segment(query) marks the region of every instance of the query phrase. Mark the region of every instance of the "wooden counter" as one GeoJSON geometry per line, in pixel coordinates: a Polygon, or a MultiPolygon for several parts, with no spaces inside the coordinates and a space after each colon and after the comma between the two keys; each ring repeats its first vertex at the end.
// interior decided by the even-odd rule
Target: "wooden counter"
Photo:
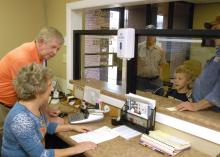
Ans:
{"type": "Polygon", "coordinates": [[[201,126],[215,130],[219,132],[220,132],[220,122],[219,124],[220,118],[220,112],[214,112],[210,110],[206,110],[194,112],[186,111],[177,111],[173,112],[166,109],[166,108],[171,107],[173,107],[180,103],[180,102],[155,95],[150,93],[142,92],[139,91],[137,94],[139,95],[153,99],[154,99],[158,102],[156,103],[157,107],[157,112],[160,112],[177,118],[180,119],[197,124],[201,126]]]}
{"type": "MultiPolygon", "coordinates": [[[[156,100],[157,111],[174,117],[186,121],[194,123],[207,128],[215,130],[219,132],[220,132],[220,122],[219,124],[220,117],[220,113],[218,112],[214,112],[210,110],[206,110],[195,112],[185,111],[179,112],[181,111],[172,112],[167,110],[166,108],[169,107],[173,107],[180,103],[180,102],[163,97],[159,96],[149,93],[138,91],[137,90],[137,95],[138,95],[154,99],[156,100]]],[[[116,85],[112,85],[106,82],[101,81],[92,79],[84,79],[80,80],[74,80],[70,82],[79,85],[83,87],[86,86],[90,86],[97,89],[100,89],[102,94],[112,97],[117,99],[124,100],[126,99],[124,95],[125,93],[126,95],[125,90],[121,88],[121,86],[116,85]]]]}
{"type": "MultiPolygon", "coordinates": [[[[139,144],[139,142],[140,136],[137,137],[130,140],[126,140],[121,137],[118,137],[112,140],[107,141],[99,144],[98,145],[97,149],[88,151],[84,153],[85,156],[90,157],[147,157],[145,156],[152,157],[159,157],[166,156],[158,152],[152,150],[139,144]]],[[[103,126],[107,126],[113,128],[111,124],[111,117],[107,116],[102,120],[98,122],[91,123],[85,124],[84,125],[88,126],[93,129],[99,128],[103,126]]],[[[175,156],[180,157],[198,157],[196,156],[203,157],[210,157],[207,155],[192,149],[189,149],[184,151],[177,155],[175,156]]],[[[62,132],[57,134],[59,138],[60,138],[64,141],[70,145],[74,145],[77,143],[69,137],[78,133],[72,132],[62,132]]]]}
{"type": "MultiPolygon", "coordinates": [[[[214,112],[210,110],[198,111],[199,112],[181,111],[183,112],[177,111],[172,112],[166,109],[169,107],[173,107],[180,103],[180,102],[163,97],[159,96],[149,93],[138,91],[136,94],[142,96],[156,100],[156,106],[157,110],[156,115],[156,129],[160,129],[168,133],[181,137],[191,142],[193,148],[197,150],[201,150],[203,152],[212,156],[216,156],[219,152],[220,148],[220,122],[219,124],[220,117],[220,113],[214,112]]],[[[125,90],[120,87],[122,86],[112,85],[106,82],[90,79],[88,80],[76,80],[72,81],[72,83],[83,88],[86,86],[90,86],[97,89],[101,90],[101,96],[106,99],[113,99],[118,100],[113,102],[108,102],[102,98],[102,101],[108,105],[113,106],[118,106],[115,104],[119,103],[123,105],[126,99],[125,96],[125,90]]],[[[118,115],[120,109],[116,107],[112,107],[109,113],[110,116],[114,115],[118,115]],[[113,110],[114,114],[110,114],[113,110]]]]}

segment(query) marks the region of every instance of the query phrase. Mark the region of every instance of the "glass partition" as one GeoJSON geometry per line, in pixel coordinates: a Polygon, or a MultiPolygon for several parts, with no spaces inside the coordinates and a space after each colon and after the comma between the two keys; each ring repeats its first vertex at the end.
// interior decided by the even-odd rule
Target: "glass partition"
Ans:
{"type": "Polygon", "coordinates": [[[159,88],[167,87],[172,87],[172,81],[175,71],[178,66],[186,63],[191,65],[197,77],[210,58],[215,55],[215,47],[210,47],[208,40],[203,40],[204,38],[209,39],[219,39],[220,37],[219,30],[158,30],[135,30],[136,37],[135,42],[135,58],[122,63],[122,59],[117,58],[117,30],[80,30],[74,31],[74,47],[73,51],[74,69],[74,79],[85,78],[93,78],[113,83],[114,84],[121,84],[121,75],[126,76],[126,88],[128,94],[129,92],[136,93],[137,88],[139,90],[146,91],[145,84],[144,82],[140,84],[144,88],[139,89],[137,85],[138,84],[137,77],[143,77],[141,78],[149,77],[150,79],[159,78],[162,82],[157,88],[152,90],[154,92],[159,88]],[[159,64],[160,60],[159,61],[160,56],[156,56],[156,58],[150,58],[145,55],[147,54],[140,54],[139,49],[141,45],[146,47],[146,37],[156,37],[156,44],[164,53],[166,64],[159,64]],[[140,67],[139,63],[144,62],[143,58],[149,58],[145,61],[150,63],[149,68],[151,70],[160,69],[154,75],[150,76],[145,75],[141,76],[139,72],[140,70],[145,71],[147,63],[143,63],[140,67]],[[158,67],[152,66],[154,59],[158,63],[158,67]],[[142,58],[142,62],[137,58],[142,58]]]}
{"type": "Polygon", "coordinates": [[[116,57],[117,49],[117,36],[105,36],[87,35],[83,35],[85,36],[81,36],[84,44],[81,47],[81,77],[84,78],[92,78],[112,83],[113,84],[121,84],[122,62],[119,58],[116,57]]]}
{"type": "Polygon", "coordinates": [[[199,76],[204,67],[207,63],[215,54],[216,49],[213,47],[207,46],[209,45],[204,46],[203,38],[199,37],[195,38],[189,37],[166,37],[154,36],[156,39],[155,46],[154,44],[150,45],[148,41],[153,36],[138,36],[137,61],[137,69],[136,86],[136,90],[147,91],[152,92],[159,95],[163,95],[165,91],[172,87],[175,72],[177,67],[188,64],[194,75],[194,79],[199,76]],[[165,57],[165,63],[163,60],[163,52],[165,57]]]}

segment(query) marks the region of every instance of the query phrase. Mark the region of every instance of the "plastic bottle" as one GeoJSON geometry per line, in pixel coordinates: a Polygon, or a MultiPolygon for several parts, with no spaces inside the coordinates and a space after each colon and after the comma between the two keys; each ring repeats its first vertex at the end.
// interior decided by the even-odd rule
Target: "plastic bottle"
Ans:
{"type": "Polygon", "coordinates": [[[98,98],[95,104],[95,109],[99,110],[100,109],[99,106],[100,100],[98,98]]]}

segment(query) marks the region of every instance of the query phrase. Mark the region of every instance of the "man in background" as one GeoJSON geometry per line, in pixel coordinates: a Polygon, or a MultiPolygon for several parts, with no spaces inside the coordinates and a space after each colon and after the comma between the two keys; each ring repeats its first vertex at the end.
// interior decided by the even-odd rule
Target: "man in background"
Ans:
{"type": "MultiPolygon", "coordinates": [[[[160,47],[156,45],[156,37],[152,36],[147,36],[146,38],[146,42],[141,43],[138,47],[138,51],[137,72],[137,90],[150,91],[154,93],[159,93],[157,94],[162,95],[163,92],[158,92],[161,88],[162,90],[163,83],[160,78],[160,67],[161,65],[166,63],[165,54],[165,53],[160,47]]],[[[145,29],[155,29],[155,25],[149,25],[145,27],[147,28],[145,29]]]]}
{"type": "MultiPolygon", "coordinates": [[[[1,57],[0,64],[1,69],[0,72],[0,105],[0,127],[3,125],[4,119],[9,110],[16,101],[18,101],[16,95],[12,82],[19,70],[23,67],[28,65],[32,63],[42,64],[44,61],[49,59],[55,56],[64,42],[64,39],[61,33],[56,29],[52,27],[46,27],[42,29],[41,29],[35,40],[31,42],[25,43],[9,52],[2,58],[1,57]]],[[[53,116],[57,116],[57,114],[51,111],[50,115],[53,116]]]]}
{"type": "MultiPolygon", "coordinates": [[[[203,110],[209,108],[211,108],[217,111],[220,111],[220,39],[215,39],[216,53],[214,57],[209,61],[200,75],[196,80],[193,87],[193,103],[187,102],[182,103],[176,106],[177,110],[182,111],[187,110],[192,111],[196,111],[203,110]]],[[[213,30],[220,30],[220,16],[219,14],[214,21],[207,23],[205,23],[205,26],[213,30]]]]}

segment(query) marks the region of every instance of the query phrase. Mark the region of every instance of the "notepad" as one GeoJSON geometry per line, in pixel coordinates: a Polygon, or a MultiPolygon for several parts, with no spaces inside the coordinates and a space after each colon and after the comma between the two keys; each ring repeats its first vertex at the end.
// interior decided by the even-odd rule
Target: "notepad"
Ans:
{"type": "Polygon", "coordinates": [[[177,111],[176,107],[170,107],[166,108],[167,110],[172,111],[177,111]]]}
{"type": "Polygon", "coordinates": [[[111,129],[119,134],[119,136],[120,136],[128,140],[137,136],[141,135],[141,133],[135,130],[124,125],[117,127],[113,129],[111,129]]]}
{"type": "Polygon", "coordinates": [[[166,133],[159,130],[155,130],[157,131],[150,131],[149,135],[145,134],[142,135],[140,139],[140,144],[147,146],[152,149],[155,150],[159,151],[166,154],[173,156],[186,149],[191,147],[190,143],[189,142],[179,138],[172,135],[170,135],[166,133]]]}

